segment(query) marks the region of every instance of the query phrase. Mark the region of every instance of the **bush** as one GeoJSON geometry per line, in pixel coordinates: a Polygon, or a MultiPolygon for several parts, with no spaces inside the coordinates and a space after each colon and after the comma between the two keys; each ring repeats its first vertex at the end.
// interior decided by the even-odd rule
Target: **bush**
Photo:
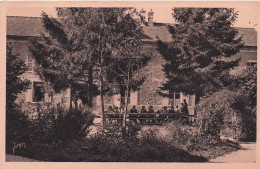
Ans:
{"type": "Polygon", "coordinates": [[[25,151],[21,151],[20,154],[25,156],[43,161],[76,161],[99,162],[164,162],[204,162],[208,160],[203,157],[191,154],[172,145],[168,144],[162,140],[154,139],[149,141],[138,139],[129,139],[129,137],[122,138],[118,133],[104,133],[102,134],[98,134],[90,138],[86,139],[81,139],[66,141],[59,144],[53,145],[41,144],[33,145],[25,151]]]}
{"type": "Polygon", "coordinates": [[[247,97],[243,93],[235,92],[225,89],[223,90],[218,92],[208,97],[202,99],[196,107],[197,117],[197,124],[200,129],[201,134],[208,138],[206,139],[213,140],[220,139],[220,135],[228,138],[232,138],[240,140],[251,139],[256,137],[256,119],[255,112],[251,110],[248,104],[247,97]]]}
{"type": "Polygon", "coordinates": [[[163,141],[175,146],[175,147],[183,149],[189,151],[193,149],[192,147],[196,144],[201,144],[201,143],[198,136],[199,136],[198,129],[197,127],[193,127],[188,125],[184,125],[180,122],[178,121],[174,121],[172,122],[167,124],[163,126],[156,126],[150,127],[146,129],[145,128],[139,132],[139,137],[147,142],[151,140],[155,140],[155,139],[163,141]]]}
{"type": "Polygon", "coordinates": [[[37,113],[35,115],[31,120],[32,126],[31,124],[31,129],[33,133],[32,137],[40,142],[44,142],[48,143],[66,141],[64,140],[72,139],[81,138],[86,136],[88,131],[88,127],[92,124],[94,119],[94,115],[87,110],[83,108],[79,109],[66,109],[62,107],[58,106],[59,107],[54,107],[38,105],[37,109],[37,113]]]}
{"type": "Polygon", "coordinates": [[[200,135],[200,131],[198,127],[194,127],[181,124],[183,123],[176,121],[172,121],[174,122],[169,123],[164,126],[155,126],[144,129],[140,131],[139,138],[145,143],[149,143],[154,142],[153,144],[157,144],[156,142],[161,142],[169,148],[169,147],[173,146],[177,148],[188,152],[193,155],[202,156],[208,159],[218,156],[240,149],[240,146],[236,143],[226,140],[208,140],[204,135],[200,135]]]}
{"type": "Polygon", "coordinates": [[[17,145],[27,143],[31,140],[27,139],[30,138],[30,123],[27,116],[16,107],[11,107],[13,108],[7,108],[6,111],[6,151],[10,153],[11,153],[16,146],[17,145]]]}
{"type": "Polygon", "coordinates": [[[124,134],[118,129],[113,131],[109,131],[90,136],[87,138],[82,138],[66,140],[58,143],[47,144],[42,142],[34,142],[24,150],[19,151],[19,154],[28,157],[42,161],[67,161],[105,162],[205,162],[210,158],[232,151],[237,150],[239,146],[230,142],[218,142],[214,144],[208,144],[204,141],[200,142],[197,136],[197,131],[196,127],[184,126],[179,122],[173,122],[164,126],[154,126],[150,128],[139,130],[139,126],[130,126],[129,130],[124,134]],[[139,131],[138,135],[135,134],[139,131]]]}

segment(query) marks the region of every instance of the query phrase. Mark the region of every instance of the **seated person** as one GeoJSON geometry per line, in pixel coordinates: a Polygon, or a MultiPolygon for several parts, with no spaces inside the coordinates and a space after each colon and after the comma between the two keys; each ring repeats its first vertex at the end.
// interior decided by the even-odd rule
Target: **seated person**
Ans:
{"type": "MultiPolygon", "coordinates": [[[[113,106],[109,106],[107,111],[106,112],[106,113],[111,114],[113,114],[114,113],[112,107],[113,106]]],[[[109,116],[108,122],[111,123],[112,123],[113,119],[110,119],[114,117],[113,115],[109,115],[108,118],[109,116]]]]}
{"type": "Polygon", "coordinates": [[[109,106],[107,112],[107,113],[112,114],[113,112],[112,106],[109,106]]]}
{"type": "Polygon", "coordinates": [[[174,106],[172,104],[169,108],[168,113],[175,113],[174,108],[174,106]]]}
{"type": "MultiPolygon", "coordinates": [[[[142,125],[145,121],[144,117],[145,118],[147,118],[146,115],[139,115],[139,118],[141,119],[138,119],[142,125]]],[[[141,111],[140,109],[140,113],[147,113],[147,111],[145,107],[146,106],[142,106],[141,111]]]]}
{"type": "Polygon", "coordinates": [[[130,113],[138,113],[136,107],[137,106],[133,106],[131,110],[130,111],[129,117],[131,118],[135,118],[133,119],[132,119],[135,124],[137,123],[137,118],[138,116],[130,113]]]}
{"type": "MultiPolygon", "coordinates": [[[[150,114],[155,113],[154,108],[153,110],[153,106],[149,106],[147,114],[148,113],[152,113],[150,114]]],[[[150,118],[148,121],[150,121],[150,119],[152,119],[152,122],[155,122],[155,120],[151,118],[153,118],[155,117],[153,115],[149,115],[148,118],[150,118]]]]}
{"type": "Polygon", "coordinates": [[[159,122],[163,122],[167,117],[168,110],[166,109],[168,109],[167,106],[165,106],[161,108],[161,114],[159,116],[160,120],[157,121],[159,122]]]}
{"type": "Polygon", "coordinates": [[[179,113],[180,113],[180,110],[177,104],[176,108],[176,112],[179,113]]]}
{"type": "Polygon", "coordinates": [[[162,122],[163,120],[162,121],[163,116],[162,118],[163,107],[157,111],[157,116],[156,114],[157,120],[157,122],[162,122]]]}
{"type": "Polygon", "coordinates": [[[166,114],[168,113],[168,109],[167,111],[168,108],[165,106],[164,106],[161,111],[161,113],[166,114]]]}
{"type": "Polygon", "coordinates": [[[119,114],[120,114],[118,107],[116,106],[114,109],[114,113],[118,115],[114,115],[114,116],[117,120],[117,123],[122,123],[122,120],[119,114]]]}
{"type": "Polygon", "coordinates": [[[130,109],[130,113],[138,113],[136,107],[137,106],[133,106],[131,110],[130,109]]]}
{"type": "Polygon", "coordinates": [[[116,106],[113,111],[114,113],[119,114],[120,113],[117,106],[116,106]]]}
{"type": "Polygon", "coordinates": [[[142,106],[141,111],[139,112],[143,113],[147,113],[147,111],[145,107],[146,106],[142,106]]]}
{"type": "Polygon", "coordinates": [[[153,107],[154,106],[149,106],[147,114],[148,113],[155,113],[153,107]]]}

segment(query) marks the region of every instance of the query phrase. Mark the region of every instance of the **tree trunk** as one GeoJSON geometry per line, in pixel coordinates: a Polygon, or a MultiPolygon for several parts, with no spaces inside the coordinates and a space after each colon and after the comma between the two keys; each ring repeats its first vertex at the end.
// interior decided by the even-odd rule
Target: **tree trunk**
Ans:
{"type": "Polygon", "coordinates": [[[92,88],[93,84],[93,66],[90,66],[88,70],[88,98],[87,103],[88,107],[90,107],[91,109],[92,105],[93,93],[93,86],[92,88]]]}
{"type": "Polygon", "coordinates": [[[127,79],[126,88],[126,92],[125,99],[126,97],[125,101],[126,99],[125,104],[125,110],[123,118],[123,127],[125,131],[126,128],[126,119],[128,111],[128,106],[129,92],[130,77],[130,75],[131,67],[130,69],[131,61],[128,65],[127,79]]]}
{"type": "Polygon", "coordinates": [[[69,109],[72,109],[72,87],[70,85],[70,98],[69,105],[69,109]]]}
{"type": "Polygon", "coordinates": [[[104,114],[104,101],[103,86],[104,81],[103,78],[103,54],[101,50],[101,53],[100,64],[101,62],[100,67],[100,87],[101,103],[101,127],[103,128],[105,123],[104,114]]]}
{"type": "Polygon", "coordinates": [[[100,87],[101,103],[101,126],[103,130],[104,128],[105,121],[104,116],[104,103],[103,88],[103,65],[104,67],[103,63],[104,59],[102,45],[102,41],[101,34],[102,24],[104,24],[104,17],[102,12],[101,15],[101,22],[102,22],[100,26],[99,35],[99,42],[100,50],[99,48],[100,52],[100,87]]]}
{"type": "Polygon", "coordinates": [[[123,117],[123,128],[126,129],[126,120],[128,109],[128,97],[129,91],[127,90],[129,90],[127,85],[127,89],[125,93],[125,111],[123,117]]]}

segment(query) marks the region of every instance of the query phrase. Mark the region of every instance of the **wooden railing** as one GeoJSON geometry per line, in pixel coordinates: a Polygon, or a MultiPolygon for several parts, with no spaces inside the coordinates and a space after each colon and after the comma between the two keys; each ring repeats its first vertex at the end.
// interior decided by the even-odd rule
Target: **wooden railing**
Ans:
{"type": "MultiPolygon", "coordinates": [[[[196,119],[196,116],[179,113],[169,113],[165,114],[161,113],[131,113],[127,114],[127,121],[130,122],[137,124],[163,124],[163,123],[175,120],[178,120],[183,123],[190,124],[194,123],[196,119]]],[[[123,120],[123,113],[115,114],[117,113],[109,114],[105,113],[104,116],[106,124],[106,125],[121,124],[123,120]]]]}

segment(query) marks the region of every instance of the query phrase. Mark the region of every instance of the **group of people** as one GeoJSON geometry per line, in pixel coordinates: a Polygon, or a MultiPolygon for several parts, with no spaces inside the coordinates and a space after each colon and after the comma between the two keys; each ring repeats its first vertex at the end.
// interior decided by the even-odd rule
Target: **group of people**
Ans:
{"type": "MultiPolygon", "coordinates": [[[[174,106],[172,105],[168,107],[166,106],[162,107],[161,109],[156,112],[154,111],[153,106],[149,106],[147,111],[146,106],[142,106],[141,111],[140,109],[140,113],[165,113],[163,114],[170,113],[179,113],[188,114],[188,105],[185,99],[184,99],[182,104],[181,102],[181,108],[178,107],[178,104],[174,110],[174,106]]],[[[111,114],[119,114],[120,112],[118,107],[111,108],[113,107],[111,106],[109,106],[107,111],[106,112],[106,113],[111,114]]],[[[136,110],[136,106],[133,106],[130,111],[130,113],[139,113],[137,109],[136,110]]]]}
{"type": "MultiPolygon", "coordinates": [[[[142,123],[147,122],[147,119],[151,119],[150,121],[155,122],[152,118],[155,116],[153,115],[150,116],[146,114],[159,114],[158,117],[163,117],[163,114],[174,113],[188,114],[188,105],[185,99],[184,98],[183,103],[181,103],[181,107],[180,109],[177,105],[175,109],[174,110],[174,106],[172,105],[168,107],[167,106],[163,106],[160,110],[156,111],[154,110],[153,106],[149,106],[147,111],[146,106],[142,106],[141,110],[139,112],[136,107],[137,106],[133,106],[130,110],[130,112],[129,117],[132,118],[133,122],[137,123],[137,119],[142,123]],[[134,115],[140,113],[145,115],[134,115]]],[[[120,110],[119,108],[115,106],[113,109],[112,106],[109,106],[107,111],[105,112],[108,114],[119,114],[117,115],[113,115],[113,117],[114,119],[117,123],[121,123],[122,121],[123,120],[118,117],[120,116],[121,118],[122,116],[119,115],[121,111],[120,110]]],[[[113,120],[113,119],[111,119],[107,120],[111,123],[113,120]]]]}
{"type": "Polygon", "coordinates": [[[120,112],[118,107],[117,106],[113,108],[111,107],[113,106],[109,106],[107,111],[106,112],[106,113],[111,114],[119,114],[120,112]]]}
{"type": "MultiPolygon", "coordinates": [[[[181,102],[181,106],[180,110],[177,104],[176,108],[175,110],[173,105],[172,105],[168,107],[166,106],[162,107],[161,109],[156,112],[154,111],[153,106],[149,106],[148,110],[146,110],[145,106],[142,106],[141,111],[140,109],[140,113],[156,113],[160,114],[161,113],[165,114],[170,113],[181,113],[189,115],[188,114],[188,105],[185,99],[184,100],[182,104],[181,102]]],[[[133,106],[131,110],[130,109],[130,113],[138,113],[137,108],[136,110],[136,106],[133,106]]]]}

